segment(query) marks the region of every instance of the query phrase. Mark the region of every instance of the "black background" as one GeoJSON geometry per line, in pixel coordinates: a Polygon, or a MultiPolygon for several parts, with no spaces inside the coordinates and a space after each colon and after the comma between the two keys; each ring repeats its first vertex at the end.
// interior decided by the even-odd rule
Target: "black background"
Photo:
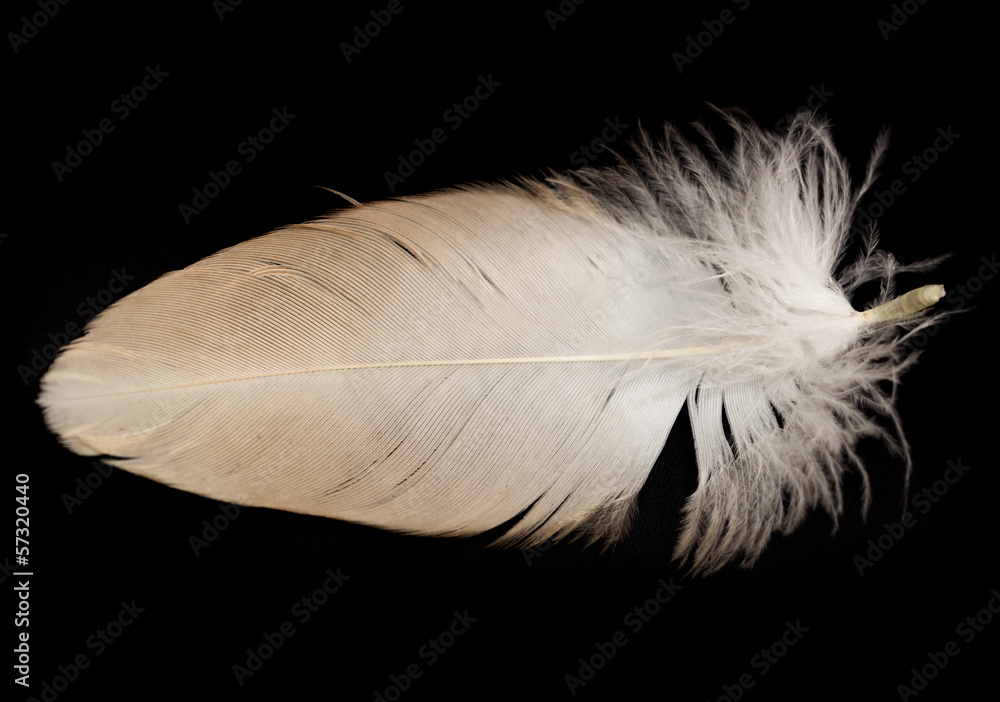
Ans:
{"type": "MultiPolygon", "coordinates": [[[[569,699],[567,680],[619,630],[629,639],[574,696],[587,699],[717,700],[748,674],[742,699],[901,699],[896,687],[952,640],[961,650],[915,699],[964,699],[980,688],[996,695],[997,617],[966,643],[955,626],[986,606],[1000,582],[996,564],[996,465],[992,457],[996,283],[980,258],[996,256],[983,169],[994,141],[975,122],[988,94],[985,35],[996,23],[959,3],[867,3],[862,11],[834,3],[701,3],[681,8],[588,0],[552,28],[553,0],[532,6],[408,3],[348,63],[340,46],[388,3],[243,3],[221,16],[210,2],[163,8],[135,4],[69,3],[16,50],[4,44],[6,148],[2,256],[8,313],[24,323],[13,331],[7,378],[16,413],[8,426],[8,492],[14,498],[14,474],[31,476],[31,694],[40,700],[44,683],[63,689],[58,667],[85,653],[91,662],[57,699],[132,699],[161,694],[264,698],[311,689],[310,699],[374,699],[413,663],[423,671],[400,699],[569,699]],[[962,312],[941,325],[898,390],[898,404],[915,459],[909,493],[916,524],[861,576],[856,561],[904,510],[903,465],[878,446],[861,447],[872,478],[873,505],[867,522],[860,519],[861,480],[847,475],[845,514],[835,535],[829,518],[817,512],[792,537],[776,537],[758,566],[690,581],[669,562],[681,504],[696,484],[689,430],[679,421],[640,498],[635,523],[627,539],[610,553],[570,542],[536,554],[485,549],[488,538],[441,540],[406,537],[318,518],[247,508],[196,556],[189,540],[221,514],[219,504],[116,471],[69,513],[64,500],[95,467],[59,446],[34,403],[38,374],[25,370],[68,325],[84,321],[77,307],[106,288],[115,270],[134,276],[129,291],[224,247],[340,206],[326,187],[365,201],[579,165],[578,151],[616,117],[629,128],[610,147],[622,153],[638,128],[705,117],[707,103],[741,106],[764,126],[774,126],[819,93],[839,147],[859,172],[881,127],[892,126],[893,139],[876,191],[899,179],[905,188],[879,218],[883,247],[907,262],[951,252],[935,275],[903,276],[903,288],[940,281],[953,293],[941,304],[962,312]],[[384,175],[438,126],[449,136],[393,193],[384,175]],[[243,170],[187,224],[177,209],[233,158],[243,170]],[[296,632],[241,686],[232,669],[287,620],[296,632]],[[105,118],[116,128],[60,182],[51,166],[105,118]],[[291,613],[294,603],[321,586],[330,568],[350,577],[306,624],[291,613]],[[444,111],[471,93],[482,75],[501,84],[455,131],[444,122],[444,111]],[[144,611],[100,654],[86,642],[132,599],[144,611]],[[148,65],[169,74],[123,121],[111,103],[141,81],[148,65]],[[251,163],[238,145],[266,126],[275,107],[296,116],[251,163]],[[637,632],[623,619],[672,577],[681,590],[637,632]],[[465,610],[476,620],[433,665],[418,652],[465,610]],[[679,72],[674,58],[726,9],[736,18],[679,72]],[[798,621],[809,630],[765,673],[753,658],[798,621]],[[945,476],[950,460],[971,468],[923,513],[913,498],[945,476]],[[933,146],[941,129],[960,135],[914,180],[912,159],[933,146]],[[880,22],[907,20],[885,37],[880,22]]],[[[39,5],[18,0],[3,13],[3,31],[20,33],[39,5]]]]}

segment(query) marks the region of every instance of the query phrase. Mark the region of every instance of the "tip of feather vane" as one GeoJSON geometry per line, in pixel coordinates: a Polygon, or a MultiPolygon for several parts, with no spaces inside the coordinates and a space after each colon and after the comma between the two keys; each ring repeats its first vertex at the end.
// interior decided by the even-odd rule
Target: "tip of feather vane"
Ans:
{"type": "Polygon", "coordinates": [[[350,203],[351,205],[356,207],[361,205],[360,202],[343,193],[333,189],[322,186],[315,186],[321,189],[325,190],[335,195],[336,195],[350,203]]]}

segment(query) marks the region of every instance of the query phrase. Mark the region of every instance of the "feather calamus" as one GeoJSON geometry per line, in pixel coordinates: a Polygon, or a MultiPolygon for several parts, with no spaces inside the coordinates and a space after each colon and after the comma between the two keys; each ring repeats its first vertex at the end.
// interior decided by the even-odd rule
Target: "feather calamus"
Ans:
{"type": "Polygon", "coordinates": [[[48,424],[69,449],[166,484],[227,502],[289,510],[424,535],[472,535],[521,517],[499,541],[523,546],[580,532],[614,541],[626,526],[629,511],[683,406],[688,408],[698,467],[698,489],[688,498],[676,554],[696,570],[711,571],[729,562],[754,563],[774,531],[790,532],[816,504],[836,515],[842,511],[841,474],[852,463],[865,474],[853,448],[864,435],[895,441],[873,414],[899,422],[884,382],[893,383],[914,358],[905,345],[905,332],[934,321],[928,309],[944,292],[929,285],[891,302],[893,274],[908,269],[874,248],[873,234],[856,262],[843,265],[852,213],[872,179],[886,141],[880,138],[862,186],[853,189],[825,122],[802,114],[783,135],[760,129],[736,112],[725,112],[733,143],[725,149],[702,127],[697,146],[669,125],[660,144],[641,136],[635,162],[511,184],[466,186],[421,196],[351,206],[319,219],[244,242],[163,277],[109,307],[59,356],[43,379],[40,400],[48,424]],[[881,277],[883,294],[867,312],[856,311],[848,300],[861,283],[881,277]]]}

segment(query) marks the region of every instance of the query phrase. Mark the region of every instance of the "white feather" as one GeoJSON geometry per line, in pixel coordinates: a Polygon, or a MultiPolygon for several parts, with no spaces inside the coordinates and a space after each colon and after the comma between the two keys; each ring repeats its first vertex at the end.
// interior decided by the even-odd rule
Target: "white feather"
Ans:
{"type": "MultiPolygon", "coordinates": [[[[887,436],[871,412],[897,418],[881,382],[895,380],[911,359],[895,327],[928,322],[921,310],[941,295],[930,287],[892,307],[862,316],[847,299],[858,282],[885,275],[883,303],[891,290],[893,262],[870,246],[862,259],[835,278],[857,198],[825,125],[805,116],[795,120],[786,136],[773,135],[730,113],[735,145],[724,153],[706,131],[701,152],[668,127],[663,145],[639,144],[639,165],[514,184],[465,187],[429,195],[356,206],[240,244],[156,281],[105,310],[57,359],[44,379],[40,400],[50,427],[70,449],[175,487],[231,502],[326,516],[412,533],[459,536],[480,533],[525,513],[501,541],[528,545],[583,530],[612,540],[621,535],[631,506],[684,404],[688,404],[699,470],[698,489],[690,498],[676,554],[709,571],[737,558],[752,564],[774,530],[791,531],[817,503],[836,516],[841,510],[840,477],[860,436],[887,436]]],[[[880,139],[867,181],[885,144],[880,139]]]]}

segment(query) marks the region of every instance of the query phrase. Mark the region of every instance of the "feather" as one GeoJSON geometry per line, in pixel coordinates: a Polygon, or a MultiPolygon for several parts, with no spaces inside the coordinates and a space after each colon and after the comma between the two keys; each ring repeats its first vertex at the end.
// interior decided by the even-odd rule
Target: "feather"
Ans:
{"type": "Polygon", "coordinates": [[[876,249],[873,233],[856,263],[842,265],[853,209],[873,178],[886,141],[880,137],[863,186],[854,190],[824,122],[802,114],[781,136],[761,129],[737,112],[724,112],[733,145],[726,149],[703,127],[698,147],[668,125],[662,144],[642,136],[635,163],[514,183],[466,186],[426,195],[354,206],[239,244],[159,279],[108,308],[57,358],[43,380],[39,401],[49,426],[69,449],[174,487],[228,502],[320,515],[415,534],[460,536],[480,533],[521,516],[498,542],[526,546],[576,533],[614,542],[626,528],[630,509],[682,408],[688,406],[698,465],[698,486],[687,502],[675,555],[700,572],[756,561],[774,531],[790,532],[818,504],[835,516],[842,511],[841,474],[849,466],[865,471],[853,449],[862,436],[880,436],[908,455],[889,387],[914,359],[905,342],[906,331],[934,321],[927,308],[943,295],[941,286],[927,286],[890,302],[894,273],[928,266],[900,266],[876,249]],[[848,300],[861,282],[883,278],[879,307],[857,312],[848,300]]]}

